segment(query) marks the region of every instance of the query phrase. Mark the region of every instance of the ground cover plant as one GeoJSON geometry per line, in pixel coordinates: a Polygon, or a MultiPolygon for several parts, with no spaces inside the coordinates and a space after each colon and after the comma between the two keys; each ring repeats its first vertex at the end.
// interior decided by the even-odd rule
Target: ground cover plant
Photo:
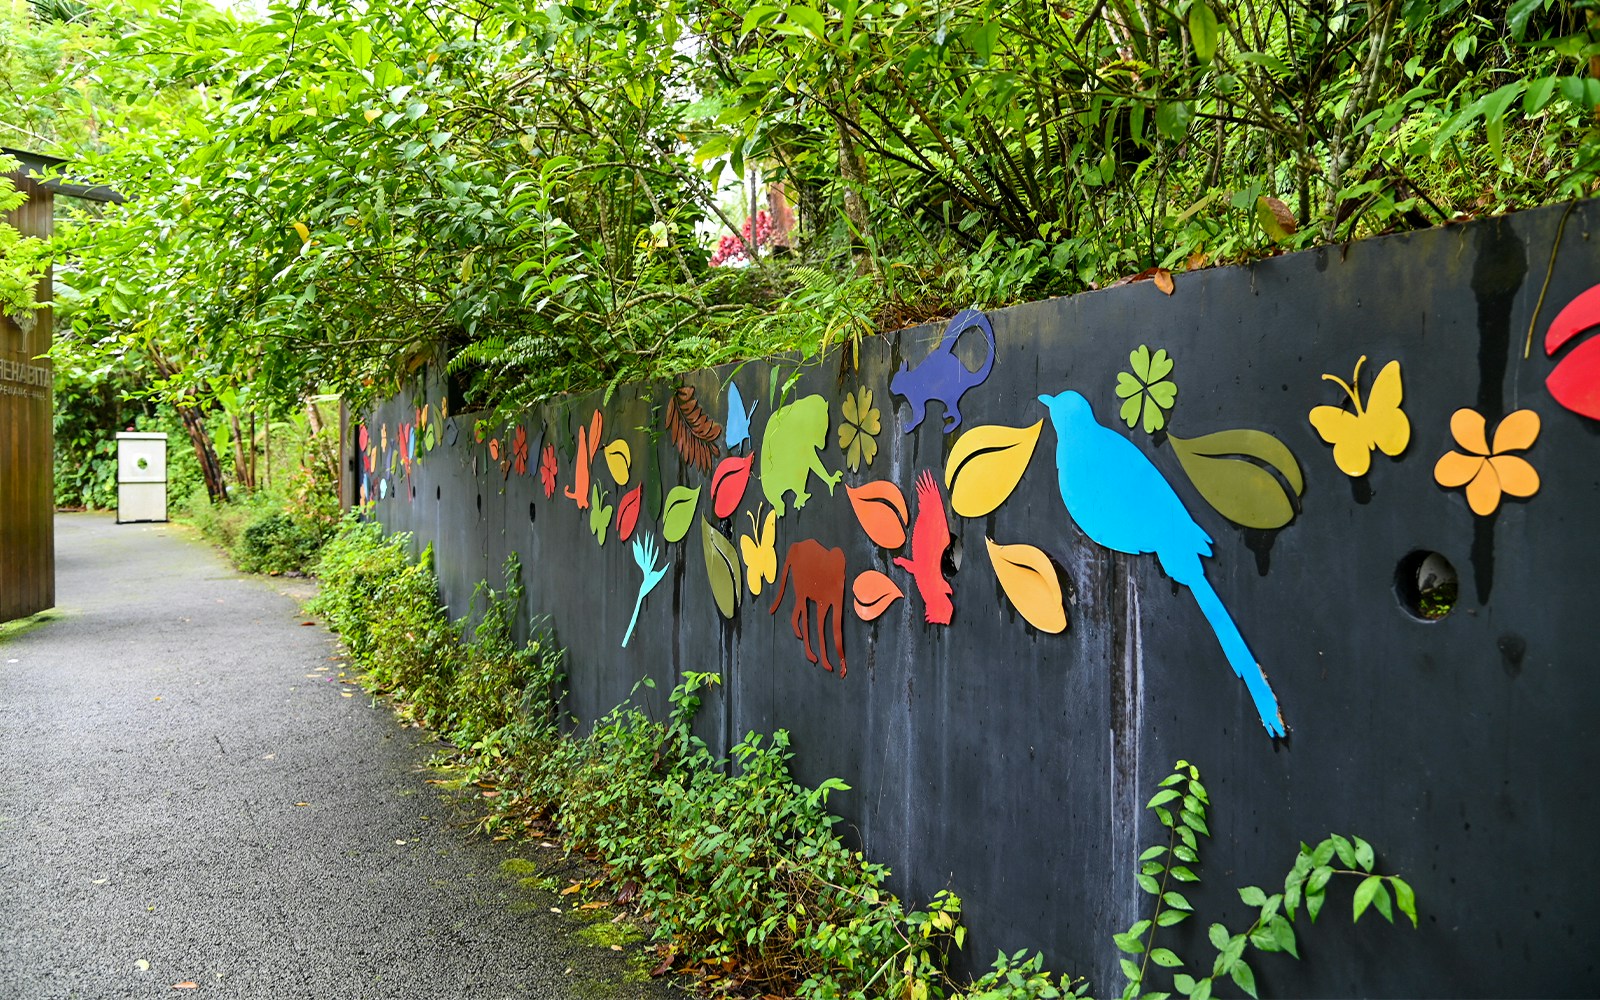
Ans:
{"type": "MultiPolygon", "coordinates": [[[[849,787],[835,778],[810,789],[795,782],[787,766],[794,753],[787,733],[747,734],[721,759],[693,732],[694,717],[716,674],[688,672],[668,695],[664,720],[630,700],[584,729],[562,715],[563,652],[546,629],[518,641],[516,623],[524,598],[517,558],[507,559],[502,587],[478,586],[468,618],[454,623],[440,604],[428,552],[412,559],[409,539],[351,514],[321,553],[322,590],[312,605],[341,636],[353,667],[372,690],[391,695],[402,712],[450,740],[463,785],[491,787],[493,810],[481,827],[492,835],[554,835],[603,864],[607,902],[643,915],[657,940],[660,974],[679,968],[738,995],[817,998],[942,997],[1007,1000],[1087,994],[1085,980],[1045,973],[1041,955],[1000,953],[992,969],[970,983],[951,978],[950,956],[965,943],[958,898],[942,891],[923,908],[912,907],[887,890],[888,870],[842,844],[827,806],[830,793],[849,787]]],[[[1207,835],[1209,798],[1195,766],[1181,760],[1148,804],[1169,837],[1141,855],[1138,882],[1155,900],[1154,911],[1111,940],[1125,954],[1126,1000],[1168,996],[1150,987],[1159,969],[1185,997],[1208,998],[1219,978],[1258,995],[1246,949],[1299,955],[1295,919],[1300,912],[1315,921],[1336,875],[1355,876],[1352,919],[1373,908],[1392,923],[1396,909],[1416,924],[1416,901],[1404,879],[1375,872],[1376,851],[1359,837],[1330,836],[1313,847],[1302,844],[1279,894],[1246,885],[1238,895],[1256,916],[1237,934],[1214,922],[1207,935],[1218,953],[1208,974],[1197,978],[1155,934],[1195,915],[1178,885],[1199,883],[1199,838],[1207,835]]]]}

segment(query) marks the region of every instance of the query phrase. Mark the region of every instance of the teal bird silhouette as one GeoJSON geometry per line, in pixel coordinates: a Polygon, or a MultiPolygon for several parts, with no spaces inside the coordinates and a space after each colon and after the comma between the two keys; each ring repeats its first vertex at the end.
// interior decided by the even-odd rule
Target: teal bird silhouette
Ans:
{"type": "Polygon", "coordinates": [[[1070,516],[1089,539],[1106,548],[1129,554],[1154,553],[1170,578],[1189,588],[1236,675],[1242,679],[1269,734],[1277,738],[1286,734],[1276,696],[1225,606],[1206,577],[1201,559],[1212,554],[1212,540],[1189,514],[1179,497],[1151,460],[1126,437],[1098,423],[1086,398],[1074,391],[1037,397],[1046,407],[1057,437],[1057,467],[1060,493],[1070,516]]]}

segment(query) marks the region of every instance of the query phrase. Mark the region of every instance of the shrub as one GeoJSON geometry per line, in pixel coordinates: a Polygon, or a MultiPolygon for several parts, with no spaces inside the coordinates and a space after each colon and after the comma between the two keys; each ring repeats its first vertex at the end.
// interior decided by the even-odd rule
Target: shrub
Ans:
{"type": "MultiPolygon", "coordinates": [[[[341,633],[353,664],[372,688],[394,694],[405,711],[455,741],[470,780],[493,779],[500,787],[490,828],[557,824],[571,848],[600,856],[618,887],[628,885],[675,956],[698,963],[722,963],[763,993],[829,1000],[865,1000],[877,997],[939,998],[960,992],[944,975],[946,949],[964,942],[957,897],[940,892],[925,910],[910,909],[884,887],[890,871],[846,847],[833,832],[839,821],[826,810],[829,793],[849,787],[834,778],[811,790],[793,781],[788,733],[749,734],[721,760],[691,730],[704,689],[719,682],[717,675],[689,672],[668,696],[673,710],[660,722],[630,702],[611,711],[585,737],[559,734],[562,652],[544,628],[519,645],[513,627],[524,595],[517,558],[507,559],[503,588],[477,587],[467,629],[452,623],[439,605],[429,549],[413,562],[408,535],[383,536],[379,527],[350,515],[323,550],[318,569],[323,591],[310,607],[341,633]]],[[[1033,957],[1003,957],[972,989],[985,1000],[1061,996],[1033,957]]]]}

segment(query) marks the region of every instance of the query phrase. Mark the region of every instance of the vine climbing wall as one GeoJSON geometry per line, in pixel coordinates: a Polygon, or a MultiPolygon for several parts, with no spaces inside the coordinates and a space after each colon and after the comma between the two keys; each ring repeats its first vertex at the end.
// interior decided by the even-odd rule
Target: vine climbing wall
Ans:
{"type": "Polygon", "coordinates": [[[699,721],[714,747],[753,731],[790,730],[802,780],[842,777],[853,789],[832,799],[852,840],[895,871],[898,890],[919,901],[946,887],[964,898],[970,967],[1026,946],[1114,993],[1122,982],[1110,936],[1147,913],[1134,877],[1140,852],[1163,832],[1143,806],[1178,757],[1200,765],[1213,800],[1199,886],[1187,895],[1203,916],[1172,930],[1178,954],[1201,954],[1211,920],[1242,924],[1236,886],[1280,884],[1301,842],[1353,831],[1378,847],[1380,870],[1403,874],[1417,891],[1420,929],[1325,914],[1295,960],[1265,955],[1254,965],[1263,996],[1481,996],[1586,994],[1595,982],[1600,926],[1588,916],[1589,881],[1570,870],[1600,817],[1594,787],[1600,671],[1590,618],[1600,537],[1600,254],[1592,242],[1600,207],[1587,203],[1177,276],[1171,295],[1148,282],[952,319],[862,343],[858,367],[835,355],[807,367],[777,359],[546,405],[505,424],[450,411],[437,385],[377,407],[358,428],[357,476],[380,521],[432,545],[447,600],[463,614],[473,587],[515,550],[526,568],[529,615],[546,615],[568,649],[572,712],[593,721],[648,675],[664,690],[688,669],[722,674],[699,721]]]}

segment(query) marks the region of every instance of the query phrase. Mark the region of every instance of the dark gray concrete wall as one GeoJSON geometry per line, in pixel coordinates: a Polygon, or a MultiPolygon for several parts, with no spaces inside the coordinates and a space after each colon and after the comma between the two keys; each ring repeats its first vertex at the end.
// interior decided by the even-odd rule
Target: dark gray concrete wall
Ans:
{"type": "MultiPolygon", "coordinates": [[[[833,800],[849,831],[915,901],[947,887],[965,899],[971,965],[986,966],[997,949],[1042,948],[1053,966],[1092,976],[1099,994],[1121,989],[1111,937],[1145,912],[1134,861],[1160,830],[1142,806],[1179,756],[1200,765],[1215,803],[1195,901],[1202,919],[1171,934],[1169,944],[1210,967],[1203,927],[1213,919],[1240,924],[1239,884],[1279,885],[1301,841],[1354,832],[1378,846],[1380,868],[1411,880],[1423,914],[1420,931],[1349,919],[1347,885],[1303,941],[1304,962],[1269,956],[1255,962],[1263,996],[1478,996],[1590,994],[1599,940],[1582,853],[1596,823],[1594,718],[1600,703],[1590,616],[1600,555],[1600,423],[1563,408],[1543,384],[1557,362],[1541,350],[1549,320],[1600,277],[1592,235],[1600,210],[1589,202],[1568,218],[1527,360],[1522,354],[1563,208],[1183,275],[1170,298],[1148,283],[994,311],[995,361],[990,377],[961,397],[962,427],[942,434],[940,404],[909,434],[910,405],[890,388],[903,362],[915,367],[941,339],[943,326],[920,327],[863,343],[859,372],[835,355],[801,371],[786,400],[820,394],[829,401],[824,467],[844,468],[837,432],[844,395],[869,387],[882,418],[877,457],[830,494],[813,475],[811,503],[777,521],[777,557],[804,538],[843,550],[849,583],[869,568],[889,575],[907,594],[874,623],[844,615],[845,677],[810,664],[770,583],[725,621],[714,601],[698,523],[702,513],[738,546],[763,498],[760,457],[775,373],[765,362],[685,378],[714,419],[726,422],[729,380],[750,404],[757,472],[731,520],[711,515],[708,475],[684,460],[661,428],[674,385],[642,386],[554,404],[526,414],[527,467],[503,469],[488,447],[514,439],[515,427],[493,426],[476,442],[472,415],[440,416],[438,389],[383,406],[367,418],[366,483],[383,524],[433,546],[446,599],[463,613],[473,586],[516,550],[527,570],[529,614],[547,615],[570,654],[571,710],[592,722],[648,675],[665,691],[686,670],[719,671],[725,685],[707,701],[702,726],[719,747],[749,731],[791,730],[802,780],[839,776],[853,787],[833,800]],[[1290,737],[1272,740],[1188,589],[1166,576],[1156,556],[1115,553],[1092,542],[1068,515],[1058,483],[1057,431],[1047,419],[1022,481],[995,512],[969,520],[950,511],[946,461],[963,434],[983,425],[1027,426],[1047,417],[1039,395],[1080,391],[1100,422],[1151,462],[1216,546],[1204,572],[1269,678],[1290,737]],[[664,547],[667,577],[646,599],[629,647],[620,647],[642,575],[614,521],[598,545],[587,512],[562,495],[575,478],[573,438],[601,410],[601,447],[621,437],[634,457],[625,488],[595,455],[592,476],[614,506],[657,456],[663,484],[704,487],[690,534],[664,547]],[[1291,450],[1305,479],[1298,514],[1278,530],[1241,529],[1208,504],[1177,460],[1173,440],[1237,428],[1267,431],[1291,450]],[[959,552],[950,625],[928,624],[914,581],[859,526],[842,485],[885,479],[899,486],[917,520],[916,477],[931,469],[959,552]],[[1522,456],[1538,471],[1540,490],[1482,517],[1435,479],[1435,462],[1452,449],[1451,415],[1468,406],[1495,424],[1520,407],[1537,412],[1542,431],[1522,456]],[[1349,402],[1325,373],[1347,379],[1365,354],[1358,395],[1367,403],[1380,368],[1398,359],[1411,438],[1397,457],[1374,452],[1366,475],[1347,476],[1307,417],[1313,407],[1349,402]],[[997,580],[984,540],[1034,545],[1054,559],[1066,584],[1069,630],[1047,635],[1022,619],[997,580]],[[1119,422],[1118,377],[1139,345],[1170,352],[1179,395],[1155,435],[1119,422]],[[1459,571],[1460,599],[1441,621],[1414,617],[1397,589],[1397,567],[1414,552],[1439,552],[1459,571]],[[547,499],[537,471],[541,443],[559,452],[556,494],[547,499]],[[401,432],[425,402],[435,435],[404,449],[401,432]]],[[[1114,495],[1122,456],[1069,434],[1091,494],[1114,495]]],[[[1139,527],[1138,502],[1161,491],[1149,485],[1107,506],[1139,527]]],[[[968,369],[981,368],[983,336],[969,331],[959,344],[968,369]]],[[[660,537],[661,525],[646,509],[636,530],[660,537]]]]}

